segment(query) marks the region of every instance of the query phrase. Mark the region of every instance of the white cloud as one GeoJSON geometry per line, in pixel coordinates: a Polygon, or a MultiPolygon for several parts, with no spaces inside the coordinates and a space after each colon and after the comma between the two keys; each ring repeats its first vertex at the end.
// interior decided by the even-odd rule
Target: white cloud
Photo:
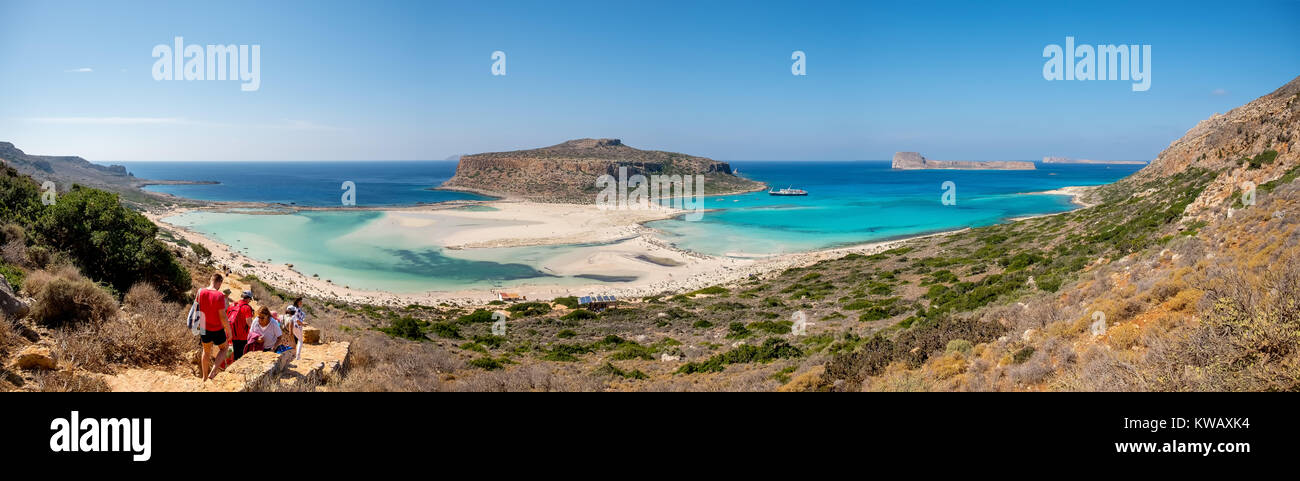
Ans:
{"type": "Polygon", "coordinates": [[[189,123],[185,120],[180,118],[132,117],[47,117],[45,118],[31,118],[26,120],[34,123],[55,124],[100,125],[147,125],[170,124],[180,124],[189,123]]]}
{"type": "Polygon", "coordinates": [[[88,73],[93,72],[93,69],[88,67],[79,68],[66,70],[63,72],[72,73],[88,73]]]}
{"type": "Polygon", "coordinates": [[[1212,91],[1211,94],[1215,96],[1223,96],[1228,94],[1228,93],[1225,89],[1221,88],[1217,88],[1212,91]]]}

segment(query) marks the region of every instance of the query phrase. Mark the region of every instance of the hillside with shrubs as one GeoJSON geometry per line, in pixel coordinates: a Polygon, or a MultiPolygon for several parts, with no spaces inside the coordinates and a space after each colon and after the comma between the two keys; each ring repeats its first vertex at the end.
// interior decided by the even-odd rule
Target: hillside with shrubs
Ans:
{"type": "Polygon", "coordinates": [[[1300,325],[1295,298],[1300,289],[1297,237],[1300,163],[1295,150],[1300,87],[1299,78],[1250,104],[1200,123],[1138,174],[1087,193],[1091,208],[909,241],[901,247],[870,255],[854,254],[725,286],[632,300],[616,309],[597,313],[578,308],[573,299],[480,307],[436,306],[381,307],[332,305],[339,318],[359,329],[377,329],[430,359],[403,372],[364,376],[375,390],[391,385],[430,390],[727,390],[835,391],[1250,390],[1300,390],[1300,325]],[[510,313],[506,336],[491,334],[493,310],[510,313]],[[808,320],[806,332],[791,332],[800,314],[808,320]]]}
{"type": "MultiPolygon", "coordinates": [[[[730,284],[624,301],[618,308],[593,312],[570,298],[478,305],[373,306],[308,298],[308,312],[325,337],[353,345],[348,375],[308,389],[383,391],[1287,391],[1300,390],[1300,182],[1300,156],[1294,149],[1300,124],[1300,78],[1274,92],[1192,128],[1141,171],[1114,184],[1094,188],[1084,197],[1090,206],[1069,212],[910,240],[888,251],[847,255],[730,284]],[[505,331],[495,328],[497,310],[508,318],[505,331]]],[[[0,361],[38,340],[56,343],[61,362],[74,368],[36,373],[5,371],[0,388],[44,390],[104,389],[95,375],[138,365],[181,371],[196,344],[180,322],[191,288],[210,271],[202,249],[157,228],[106,192],[80,187],[60,195],[56,205],[44,206],[32,181],[11,170],[0,176],[0,240],[4,256],[0,271],[19,297],[30,300],[31,310],[0,324],[0,361]]],[[[294,296],[253,278],[241,278],[259,298],[279,302],[294,296]]]]}

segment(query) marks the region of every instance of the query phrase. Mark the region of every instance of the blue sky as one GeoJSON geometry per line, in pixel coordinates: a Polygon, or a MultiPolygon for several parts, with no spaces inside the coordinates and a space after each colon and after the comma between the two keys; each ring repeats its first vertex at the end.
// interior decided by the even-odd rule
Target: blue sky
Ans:
{"type": "Polygon", "coordinates": [[[1103,159],[1150,159],[1198,121],[1266,94],[1300,74],[1300,2],[835,2],[241,2],[85,2],[0,0],[0,67],[0,137],[31,153],[78,155],[94,160],[383,160],[440,159],[455,154],[537,147],[579,137],[616,137],[635,147],[671,150],[727,160],[831,160],[886,159],[899,150],[915,150],[937,159],[1035,159],[1048,155],[1103,159]],[[260,44],[261,89],[244,93],[234,81],[169,82],[152,80],[153,46],[171,43],[175,35],[195,44],[260,44]],[[1151,90],[1133,93],[1128,81],[1045,81],[1043,47],[1063,43],[1069,34],[1080,44],[1151,44],[1151,90]],[[807,52],[807,76],[790,75],[791,51],[807,52]],[[496,49],[507,53],[507,76],[491,76],[491,55],[496,49]]]}

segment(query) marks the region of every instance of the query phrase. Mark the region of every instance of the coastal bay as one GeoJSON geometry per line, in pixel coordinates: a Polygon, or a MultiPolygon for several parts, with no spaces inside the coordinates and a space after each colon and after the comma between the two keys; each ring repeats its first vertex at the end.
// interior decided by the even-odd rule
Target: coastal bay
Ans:
{"type": "MultiPolygon", "coordinates": [[[[759,192],[706,197],[707,213],[700,222],[685,221],[675,210],[601,210],[593,204],[544,203],[514,200],[458,200],[427,205],[338,207],[232,204],[222,196],[211,196],[212,207],[158,209],[146,215],[188,241],[202,244],[214,252],[214,262],[281,287],[322,297],[376,304],[480,303],[494,298],[497,291],[517,292],[535,299],[601,293],[635,297],[695,289],[803,265],[835,254],[880,252],[905,239],[1074,209],[1077,189],[1061,189],[1071,183],[1100,184],[1121,173],[1094,167],[1070,166],[1027,172],[890,171],[886,162],[741,162],[746,173],[777,186],[789,181],[813,191],[810,197],[791,200],[759,192]],[[962,187],[961,201],[954,207],[938,203],[938,184],[951,177],[962,187]],[[934,183],[934,194],[913,187],[934,183]]],[[[410,189],[403,182],[389,188],[410,189]]],[[[407,162],[410,169],[429,167],[407,162]]],[[[385,188],[380,182],[366,191],[385,188]]],[[[325,190],[307,185],[303,191],[325,190]]],[[[220,192],[222,184],[206,187],[220,192]]]]}

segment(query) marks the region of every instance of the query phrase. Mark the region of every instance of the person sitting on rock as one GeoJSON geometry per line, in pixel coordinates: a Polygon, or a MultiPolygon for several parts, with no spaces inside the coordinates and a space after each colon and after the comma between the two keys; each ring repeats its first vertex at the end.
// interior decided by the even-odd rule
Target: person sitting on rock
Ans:
{"type": "Polygon", "coordinates": [[[259,336],[261,340],[261,346],[258,346],[258,350],[272,350],[279,344],[282,333],[280,322],[268,308],[264,306],[258,310],[256,319],[251,323],[251,327],[249,333],[250,339],[254,336],[259,336]]]}

